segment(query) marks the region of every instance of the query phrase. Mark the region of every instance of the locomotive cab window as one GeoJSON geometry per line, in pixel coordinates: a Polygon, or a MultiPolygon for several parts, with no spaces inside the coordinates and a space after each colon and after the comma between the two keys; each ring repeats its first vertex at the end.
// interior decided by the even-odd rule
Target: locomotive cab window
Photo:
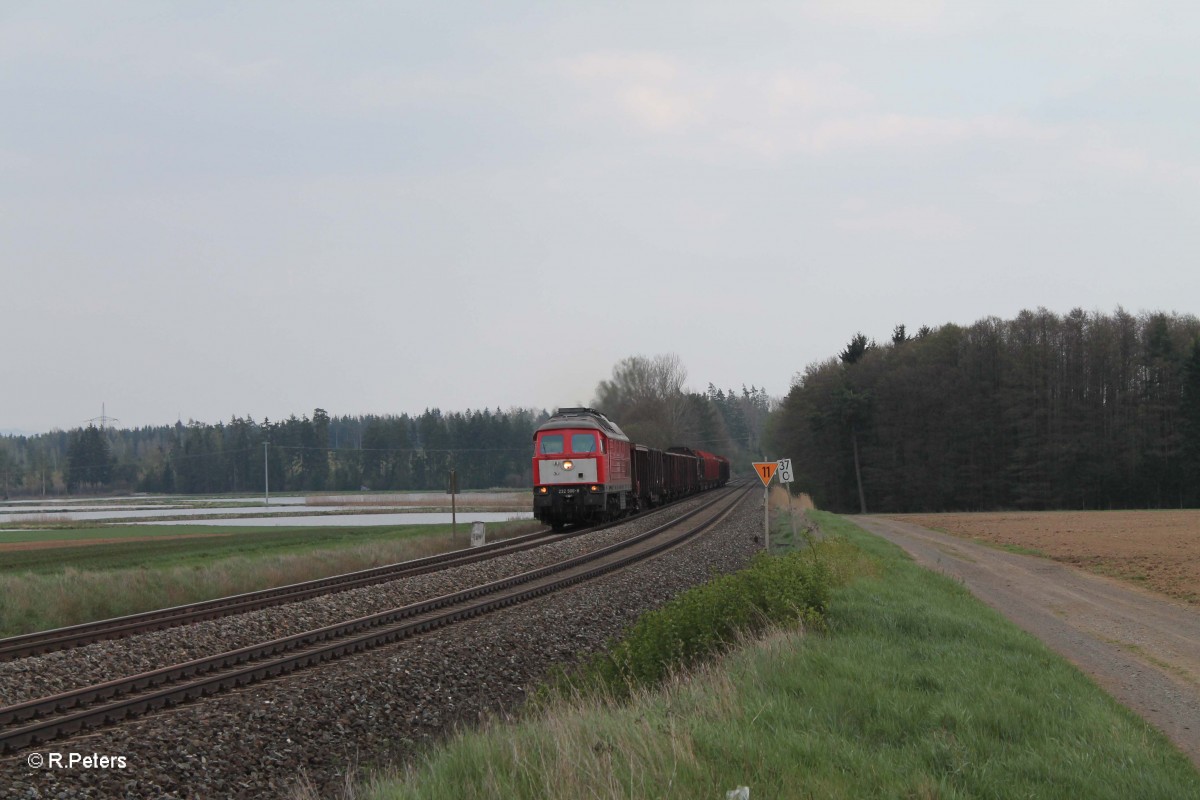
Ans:
{"type": "Polygon", "coordinates": [[[541,437],[541,451],[543,455],[551,455],[562,454],[564,450],[564,437],[560,434],[555,434],[551,435],[545,435],[541,437]]]}
{"type": "Polygon", "coordinates": [[[589,433],[584,433],[580,434],[573,434],[571,438],[571,452],[576,453],[592,453],[596,452],[596,440],[594,435],[589,433]]]}

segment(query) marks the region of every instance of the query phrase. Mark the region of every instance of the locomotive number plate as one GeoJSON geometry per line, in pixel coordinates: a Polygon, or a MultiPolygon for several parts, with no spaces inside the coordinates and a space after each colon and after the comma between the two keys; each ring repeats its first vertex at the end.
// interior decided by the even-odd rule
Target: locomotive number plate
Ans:
{"type": "Polygon", "coordinates": [[[574,494],[579,492],[579,488],[560,488],[559,491],[560,494],[574,494]]]}

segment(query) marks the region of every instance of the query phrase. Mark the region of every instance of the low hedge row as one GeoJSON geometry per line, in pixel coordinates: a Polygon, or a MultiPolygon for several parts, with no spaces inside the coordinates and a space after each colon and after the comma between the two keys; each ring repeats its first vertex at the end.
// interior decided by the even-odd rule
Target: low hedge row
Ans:
{"type": "Polygon", "coordinates": [[[808,626],[821,626],[834,583],[831,571],[819,547],[771,557],[761,552],[748,568],[690,589],[658,610],[643,614],[622,640],[586,664],[576,685],[586,689],[602,689],[619,696],[627,694],[631,688],[655,684],[671,671],[694,664],[721,649],[740,635],[755,633],[772,624],[799,621],[808,626]]]}

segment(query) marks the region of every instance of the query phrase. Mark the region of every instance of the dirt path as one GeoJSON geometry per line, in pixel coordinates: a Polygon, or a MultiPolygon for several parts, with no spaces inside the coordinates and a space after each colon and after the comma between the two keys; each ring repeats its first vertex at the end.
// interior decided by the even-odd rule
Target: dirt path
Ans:
{"type": "Polygon", "coordinates": [[[868,516],[849,519],[901,547],[922,565],[961,581],[971,592],[1081,669],[1113,696],[1162,731],[1200,768],[1200,611],[1192,607],[1046,559],[1006,552],[897,520],[868,516]]]}

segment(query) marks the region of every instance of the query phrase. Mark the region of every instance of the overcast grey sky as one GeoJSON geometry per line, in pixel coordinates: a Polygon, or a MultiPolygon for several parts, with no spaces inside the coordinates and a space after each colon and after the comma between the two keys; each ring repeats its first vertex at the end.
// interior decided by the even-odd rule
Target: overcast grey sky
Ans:
{"type": "Polygon", "coordinates": [[[1032,308],[1196,312],[1200,289],[1200,4],[1185,2],[831,0],[827,2],[445,3],[185,2],[0,2],[0,334],[3,351],[0,429],[72,428],[105,408],[125,426],[301,415],[321,406],[333,415],[585,403],[621,357],[678,353],[695,388],[757,384],[778,397],[806,364],[834,355],[857,330],[884,340],[896,324],[937,326],[1032,308]]]}

